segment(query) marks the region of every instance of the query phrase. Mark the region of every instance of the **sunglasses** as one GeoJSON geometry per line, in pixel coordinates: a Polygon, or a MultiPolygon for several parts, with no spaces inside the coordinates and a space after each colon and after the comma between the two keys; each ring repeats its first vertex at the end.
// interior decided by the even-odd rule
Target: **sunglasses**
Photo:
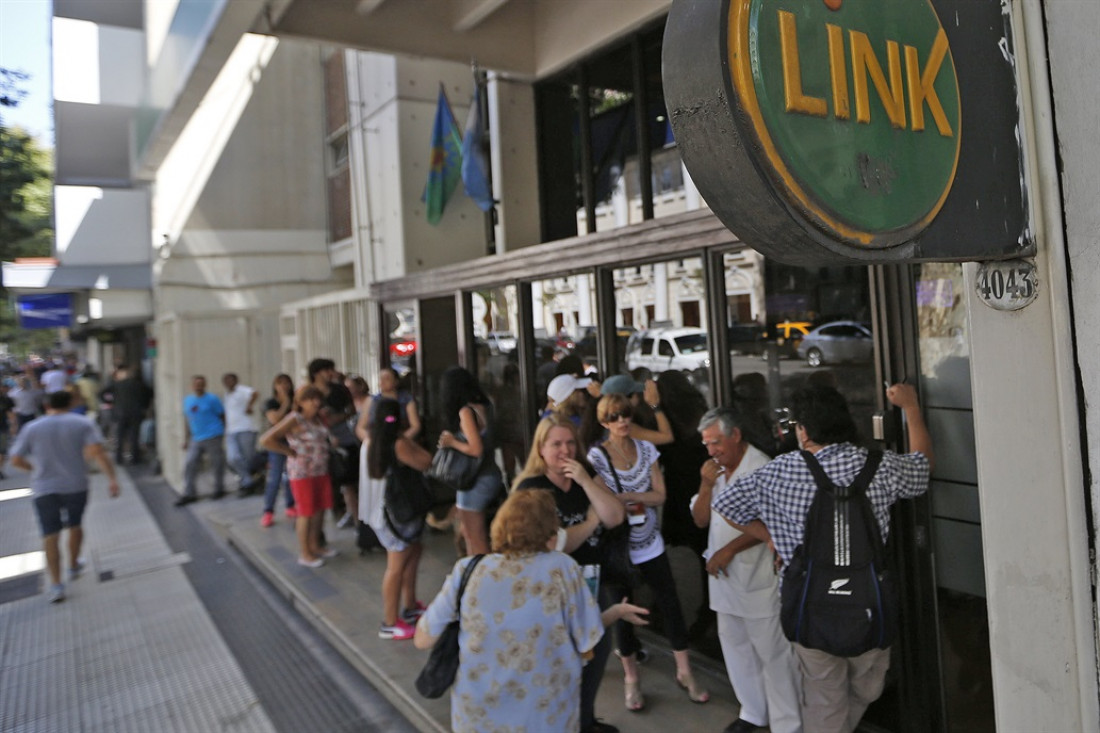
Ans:
{"type": "Polygon", "coordinates": [[[607,417],[606,422],[611,423],[617,422],[621,419],[632,419],[632,411],[623,411],[619,412],[610,413],[607,417]]]}

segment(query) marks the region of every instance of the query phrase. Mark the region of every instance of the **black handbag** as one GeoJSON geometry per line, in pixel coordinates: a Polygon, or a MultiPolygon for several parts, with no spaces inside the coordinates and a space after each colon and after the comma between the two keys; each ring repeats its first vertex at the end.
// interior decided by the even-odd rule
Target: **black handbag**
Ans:
{"type": "Polygon", "coordinates": [[[393,466],[387,473],[384,491],[384,507],[394,521],[404,524],[424,517],[434,504],[434,497],[422,473],[406,466],[397,464],[393,466]]]}
{"type": "Polygon", "coordinates": [[[433,699],[441,697],[453,683],[459,666],[459,638],[461,610],[461,601],[468,581],[473,571],[484,555],[475,555],[464,571],[457,594],[456,605],[459,618],[449,623],[433,646],[428,659],[415,682],[417,691],[426,698],[433,699]]]}
{"type": "Polygon", "coordinates": [[[328,472],[332,486],[336,487],[344,484],[350,467],[350,460],[346,449],[342,447],[330,445],[329,450],[328,472]]]}
{"type": "MultiPolygon", "coordinates": [[[[600,536],[599,545],[602,581],[609,585],[628,590],[637,587],[641,584],[641,574],[630,558],[630,525],[625,521],[614,527],[604,529],[600,536]]],[[[618,474],[607,451],[602,445],[598,449],[604,454],[613,477],[617,494],[622,494],[623,490],[618,474]]]]}
{"type": "MultiPolygon", "coordinates": [[[[427,475],[436,480],[457,491],[468,489],[473,483],[479,471],[481,464],[481,458],[470,456],[453,448],[440,448],[434,455],[427,475]]],[[[456,435],[460,440],[462,435],[456,435]]]]}

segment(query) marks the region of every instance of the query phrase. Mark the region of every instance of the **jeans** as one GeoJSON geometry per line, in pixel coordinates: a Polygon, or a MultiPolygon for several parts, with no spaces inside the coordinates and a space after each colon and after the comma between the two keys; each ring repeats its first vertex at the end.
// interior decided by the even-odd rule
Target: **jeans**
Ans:
{"type": "Polygon", "coordinates": [[[273,512],[279,489],[282,485],[285,489],[286,501],[286,509],[295,507],[295,502],[287,480],[285,476],[285,468],[287,460],[287,455],[269,450],[263,512],[273,512]]]}
{"type": "Polygon", "coordinates": [[[184,477],[185,481],[184,496],[195,497],[197,493],[195,484],[199,469],[201,456],[205,454],[209,458],[214,475],[215,493],[219,495],[224,494],[225,455],[222,444],[223,436],[219,435],[202,441],[191,440],[188,445],[184,468],[184,477]]]}
{"type": "Polygon", "coordinates": [[[257,433],[253,431],[243,431],[226,434],[226,448],[228,465],[239,477],[241,490],[247,491],[252,488],[251,464],[256,453],[256,445],[257,433]]]}

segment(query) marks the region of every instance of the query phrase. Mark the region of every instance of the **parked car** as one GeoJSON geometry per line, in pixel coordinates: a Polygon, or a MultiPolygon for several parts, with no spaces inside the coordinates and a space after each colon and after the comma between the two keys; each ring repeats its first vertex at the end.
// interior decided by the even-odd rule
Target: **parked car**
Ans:
{"type": "Polygon", "coordinates": [[[668,370],[683,370],[692,372],[701,368],[709,368],[710,362],[707,333],[700,328],[687,327],[641,331],[631,336],[628,342],[625,364],[630,371],[643,366],[655,374],[668,370]]]}
{"type": "Polygon", "coordinates": [[[825,363],[860,362],[871,360],[873,353],[873,334],[868,324],[852,321],[834,321],[815,328],[800,341],[797,355],[805,360],[810,367],[818,367],[825,363]]]}

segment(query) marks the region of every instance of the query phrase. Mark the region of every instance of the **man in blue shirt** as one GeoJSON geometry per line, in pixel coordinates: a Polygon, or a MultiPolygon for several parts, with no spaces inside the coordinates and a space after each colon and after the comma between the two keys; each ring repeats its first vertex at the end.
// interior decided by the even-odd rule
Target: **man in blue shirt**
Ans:
{"type": "Polygon", "coordinates": [[[84,567],[79,558],[83,539],[82,516],[88,499],[87,458],[94,458],[108,478],[108,489],[112,498],[119,496],[119,488],[113,466],[104,450],[102,433],[89,418],[69,413],[73,396],[65,390],[48,394],[46,416],[28,423],[20,433],[12,450],[12,465],[32,472],[31,488],[43,536],[43,545],[52,586],[48,597],[52,604],[65,599],[65,589],[61,579],[60,534],[63,527],[68,529],[68,555],[71,579],[77,579],[84,567]]]}
{"type": "Polygon", "coordinates": [[[214,394],[206,392],[206,378],[197,374],[192,381],[193,393],[185,397],[183,401],[185,439],[182,448],[187,451],[184,468],[185,492],[176,502],[176,506],[184,506],[197,500],[195,483],[202,455],[207,455],[214,473],[215,487],[213,498],[218,499],[224,497],[225,456],[223,446],[223,438],[225,430],[225,413],[221,400],[214,394]]]}

